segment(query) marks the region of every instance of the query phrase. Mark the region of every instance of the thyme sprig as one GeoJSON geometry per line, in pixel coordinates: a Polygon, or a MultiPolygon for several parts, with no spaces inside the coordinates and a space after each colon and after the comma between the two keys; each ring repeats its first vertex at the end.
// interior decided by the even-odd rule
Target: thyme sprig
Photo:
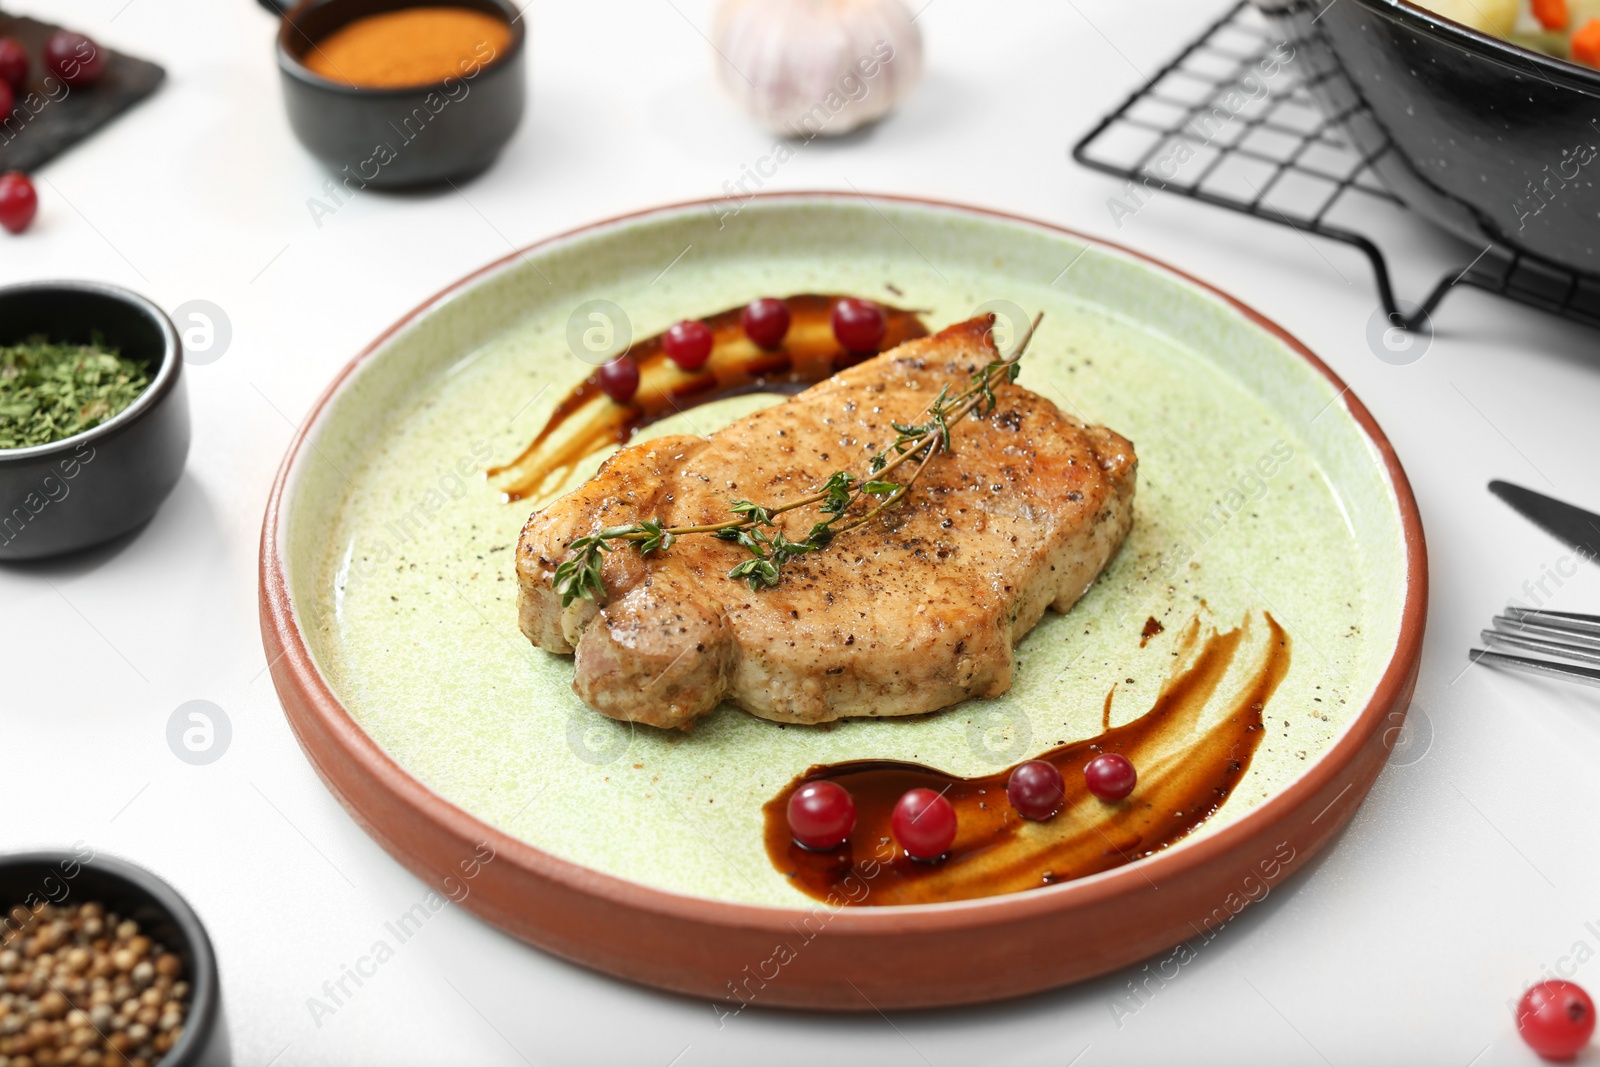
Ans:
{"type": "Polygon", "coordinates": [[[666,528],[658,518],[605,528],[571,542],[571,557],[557,566],[551,583],[564,608],[579,598],[591,602],[606,595],[602,574],[604,554],[631,543],[642,556],[666,550],[680,537],[706,533],[744,548],[751,556],[730,570],[728,578],[746,582],[752,590],[779,585],[784,565],[799,557],[825,548],[839,535],[862,526],[903,500],[934,456],[951,450],[951,429],[973,411],[985,417],[996,407],[995,385],[1015,381],[1020,371],[1020,361],[1040,320],[1038,316],[1010,356],[992,362],[973,375],[965,388],[951,396],[948,382],[924,411],[925,421],[915,424],[891,423],[897,438],[870,459],[865,478],[836,470],[817,491],[782,505],[764,505],[746,500],[731,501],[729,511],[737,517],[718,523],[666,528]],[[776,527],[775,517],[813,504],[822,516],[801,541],[793,541],[776,527]],[[908,476],[897,482],[887,476],[914,459],[918,460],[908,476]],[[872,506],[848,519],[853,506],[870,498],[872,506]]]}

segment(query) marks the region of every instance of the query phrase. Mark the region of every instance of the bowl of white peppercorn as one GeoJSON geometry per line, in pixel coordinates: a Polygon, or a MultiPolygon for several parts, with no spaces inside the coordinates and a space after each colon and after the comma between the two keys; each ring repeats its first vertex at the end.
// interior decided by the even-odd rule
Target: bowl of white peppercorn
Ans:
{"type": "Polygon", "coordinates": [[[0,855],[0,1067],[42,1067],[48,1063],[91,1067],[229,1067],[231,1060],[214,953],[204,928],[186,901],[166,883],[142,868],[78,844],[72,850],[0,855]]]}

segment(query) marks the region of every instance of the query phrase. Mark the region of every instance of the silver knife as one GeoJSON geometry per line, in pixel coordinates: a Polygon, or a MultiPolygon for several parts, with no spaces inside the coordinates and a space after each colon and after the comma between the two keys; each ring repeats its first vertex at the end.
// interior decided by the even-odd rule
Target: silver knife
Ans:
{"type": "Polygon", "coordinates": [[[1593,513],[1514,484],[1496,480],[1489,483],[1489,490],[1530,521],[1577,551],[1579,555],[1591,562],[1600,562],[1600,515],[1593,513]]]}

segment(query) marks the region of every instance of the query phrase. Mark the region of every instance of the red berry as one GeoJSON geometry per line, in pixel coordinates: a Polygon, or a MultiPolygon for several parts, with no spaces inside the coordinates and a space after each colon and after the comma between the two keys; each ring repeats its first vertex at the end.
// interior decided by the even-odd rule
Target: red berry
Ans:
{"type": "Polygon", "coordinates": [[[1132,793],[1137,781],[1136,769],[1126,757],[1115,753],[1105,753],[1094,758],[1085,768],[1085,779],[1089,791],[1102,800],[1120,800],[1132,793]]]}
{"type": "Polygon", "coordinates": [[[876,352],[887,331],[887,320],[883,309],[874,302],[855,298],[843,298],[836,302],[831,313],[831,324],[835,337],[846,350],[854,354],[863,354],[876,352]]]}
{"type": "Polygon", "coordinates": [[[892,816],[892,828],[895,838],[912,858],[927,861],[938,859],[951,847],[957,833],[957,818],[952,805],[940,794],[925,788],[916,788],[905,793],[896,804],[892,816]]]}
{"type": "Polygon", "coordinates": [[[637,363],[627,355],[622,355],[601,366],[598,372],[599,384],[608,397],[619,404],[625,404],[631,401],[636,393],[640,383],[640,373],[637,363]]]}
{"type": "Polygon", "coordinates": [[[663,340],[663,348],[667,356],[685,371],[695,371],[703,367],[710,358],[714,340],[712,332],[702,321],[686,320],[675,324],[666,331],[663,340]]]}
{"type": "Polygon", "coordinates": [[[788,822],[795,841],[805,848],[817,850],[829,850],[846,842],[856,823],[856,808],[849,792],[833,781],[823,780],[805,784],[790,797],[787,808],[788,822]]]}
{"type": "Polygon", "coordinates": [[[1520,1001],[1517,1012],[1518,1028],[1525,1042],[1543,1058],[1555,1060],[1572,1059],[1588,1044],[1596,1024],[1594,1004],[1584,990],[1572,982],[1551,979],[1531,987],[1520,1001]]]}
{"type": "Polygon", "coordinates": [[[0,37],[0,81],[8,84],[14,89],[20,90],[26,81],[30,65],[28,54],[21,42],[12,37],[0,37]]]}
{"type": "Polygon", "coordinates": [[[65,30],[57,30],[48,38],[43,55],[45,66],[69,86],[78,87],[91,85],[102,75],[106,61],[105,53],[89,38],[81,34],[65,30]]]}
{"type": "Polygon", "coordinates": [[[1060,809],[1064,795],[1064,783],[1061,774],[1053,764],[1042,760],[1035,760],[1018,765],[1013,771],[1007,783],[1007,796],[1011,804],[1023,817],[1036,820],[1047,820],[1060,809]]]}
{"type": "Polygon", "coordinates": [[[10,83],[0,77],[0,123],[5,120],[13,113],[15,106],[15,93],[10,83]]]}
{"type": "Polygon", "coordinates": [[[775,348],[782,343],[791,325],[791,314],[785,302],[776,298],[764,297],[753,301],[744,308],[741,314],[741,325],[747,337],[758,346],[764,348],[775,348]]]}
{"type": "Polygon", "coordinates": [[[26,175],[16,170],[0,175],[0,225],[13,234],[20,234],[29,226],[37,211],[37,196],[34,186],[26,175]]]}

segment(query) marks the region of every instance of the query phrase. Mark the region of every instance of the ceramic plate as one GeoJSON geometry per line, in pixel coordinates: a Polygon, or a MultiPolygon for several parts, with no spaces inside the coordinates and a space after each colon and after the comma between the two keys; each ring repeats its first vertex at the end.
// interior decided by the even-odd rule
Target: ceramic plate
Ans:
{"type": "MultiPolygon", "coordinates": [[[[502,928],[560,955],[628,978],[728,1003],[859,1009],[991,1000],[1077,980],[1166,949],[1229,917],[1311,857],[1360,803],[1398,734],[1415,677],[1426,601],[1424,545],[1416,508],[1398,461],[1368,413],[1324,365],[1284,332],[1228,297],[1135,254],[1036,222],[957,206],[857,195],[795,194],[658,209],[551,238],[465,279],[386,332],[332,383],[284,460],[263,526],[261,608],[266,650],[288,718],[318,772],[363,825],[408,867],[502,928]],[[910,720],[782,728],[725,705],[687,734],[604,720],[571,693],[571,660],[534,649],[517,630],[513,551],[529,505],[506,503],[483,482],[484,468],[512,459],[595,362],[593,328],[612,346],[757,297],[811,291],[855,293],[920,310],[931,328],[994,310],[1004,342],[1032,312],[1045,312],[1020,380],[1070,412],[1131,437],[1141,460],[1134,530],[1121,553],[1072,613],[1049,616],[1022,641],[1010,692],[910,720]],[[1266,706],[1260,744],[1223,805],[1180,842],[1100,874],[983,899],[894,906],[833,906],[800,893],[764,850],[761,807],[809,765],[864,758],[907,759],[961,775],[982,775],[1145,714],[1171,671],[1178,639],[1189,621],[1226,630],[1269,615],[1291,636],[1292,663],[1266,706]]],[[[645,431],[704,433],[776,398],[755,394],[696,408],[645,431]]]]}

